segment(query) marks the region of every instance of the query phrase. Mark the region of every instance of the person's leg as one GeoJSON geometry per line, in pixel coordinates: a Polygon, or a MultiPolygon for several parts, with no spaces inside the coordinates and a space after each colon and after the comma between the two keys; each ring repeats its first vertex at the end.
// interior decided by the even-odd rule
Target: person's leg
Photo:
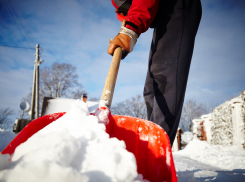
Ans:
{"type": "Polygon", "coordinates": [[[149,120],[152,114],[153,106],[154,95],[153,84],[153,79],[150,77],[149,72],[148,70],[147,73],[144,89],[143,96],[144,94],[144,99],[146,104],[147,110],[147,117],[149,120]]]}
{"type": "Polygon", "coordinates": [[[196,33],[200,22],[201,14],[201,7],[200,0],[171,0],[168,4],[164,6],[162,13],[158,15],[157,23],[154,30],[149,61],[149,65],[144,92],[144,96],[148,111],[148,119],[161,126],[166,131],[169,136],[171,144],[172,146],[179,123],[183,104],[189,71],[194,45],[196,33]]]}

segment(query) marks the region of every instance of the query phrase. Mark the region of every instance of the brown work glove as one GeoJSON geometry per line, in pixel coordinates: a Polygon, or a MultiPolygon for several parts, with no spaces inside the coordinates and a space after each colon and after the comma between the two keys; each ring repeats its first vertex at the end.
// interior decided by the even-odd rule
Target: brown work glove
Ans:
{"type": "Polygon", "coordinates": [[[122,59],[124,59],[127,55],[128,53],[132,52],[135,45],[137,41],[138,35],[132,30],[127,28],[122,25],[122,26],[118,34],[113,40],[111,39],[110,38],[110,43],[107,50],[108,54],[113,55],[114,51],[117,47],[121,47],[122,49],[122,59]]]}
{"type": "Polygon", "coordinates": [[[124,16],[128,15],[122,12],[117,9],[116,8],[115,13],[119,14],[123,16],[124,16]]]}

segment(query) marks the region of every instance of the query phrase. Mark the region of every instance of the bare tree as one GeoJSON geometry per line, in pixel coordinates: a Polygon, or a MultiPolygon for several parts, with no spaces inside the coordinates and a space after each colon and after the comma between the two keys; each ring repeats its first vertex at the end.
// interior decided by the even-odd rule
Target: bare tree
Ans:
{"type": "MultiPolygon", "coordinates": [[[[54,97],[60,97],[64,96],[77,99],[82,97],[80,96],[84,93],[88,93],[84,89],[82,85],[78,83],[78,75],[76,72],[76,67],[70,64],[64,63],[56,63],[58,62],[51,64],[51,67],[45,67],[40,69],[40,76],[39,97],[39,107],[40,111],[38,112],[41,112],[43,100],[45,96],[54,97]]],[[[26,96],[22,98],[22,101],[26,101],[27,102],[31,105],[32,94],[31,90],[30,93],[26,96]]],[[[25,118],[29,116],[25,111],[24,116],[25,118]]]]}
{"type": "Polygon", "coordinates": [[[0,112],[0,128],[5,129],[10,129],[12,126],[14,122],[12,121],[10,117],[13,115],[14,115],[14,110],[13,110],[9,108],[4,108],[6,109],[1,109],[0,112]]]}
{"type": "Polygon", "coordinates": [[[51,67],[45,67],[41,69],[40,69],[41,89],[41,93],[46,96],[54,97],[58,97],[58,98],[64,95],[66,95],[72,90],[70,89],[80,85],[78,82],[78,74],[76,74],[76,67],[70,64],[65,63],[59,64],[61,63],[54,62],[51,67]]]}
{"type": "Polygon", "coordinates": [[[135,95],[137,96],[133,97],[132,98],[122,102],[117,103],[111,108],[112,114],[125,115],[139,118],[146,119],[147,119],[147,115],[146,106],[142,96],[140,95],[135,95]]]}
{"type": "Polygon", "coordinates": [[[206,105],[205,105],[201,103],[197,103],[195,100],[191,99],[192,100],[187,100],[184,104],[182,111],[181,120],[180,124],[182,129],[185,130],[186,127],[188,127],[188,131],[191,131],[192,129],[192,120],[195,119],[199,118],[201,115],[206,114],[208,113],[207,109],[206,105]]]}

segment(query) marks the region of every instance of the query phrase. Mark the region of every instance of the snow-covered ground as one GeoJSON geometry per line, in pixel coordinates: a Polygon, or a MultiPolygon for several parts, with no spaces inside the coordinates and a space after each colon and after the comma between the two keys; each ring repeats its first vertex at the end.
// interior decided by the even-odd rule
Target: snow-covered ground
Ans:
{"type": "Polygon", "coordinates": [[[177,173],[179,182],[189,182],[204,181],[227,182],[245,182],[245,150],[240,150],[233,146],[223,146],[211,145],[204,141],[201,141],[197,139],[193,139],[183,150],[173,153],[174,158],[175,166],[177,173]]]}
{"type": "MultiPolygon", "coordinates": [[[[143,181],[139,175],[137,178],[135,159],[133,155],[125,150],[125,143],[115,139],[109,139],[108,135],[104,132],[104,126],[97,117],[89,115],[89,112],[84,103],[77,102],[69,112],[63,117],[44,128],[34,135],[26,142],[19,146],[12,157],[12,163],[8,162],[9,155],[0,155],[0,181],[73,181],[143,181]]],[[[183,139],[190,143],[183,150],[173,153],[177,173],[179,182],[186,182],[209,181],[224,182],[228,181],[237,182],[245,182],[245,150],[240,150],[232,146],[213,146],[205,142],[194,139],[192,140],[191,134],[187,134],[183,139]]],[[[0,148],[1,150],[12,140],[15,135],[10,132],[0,130],[0,148]]]]}

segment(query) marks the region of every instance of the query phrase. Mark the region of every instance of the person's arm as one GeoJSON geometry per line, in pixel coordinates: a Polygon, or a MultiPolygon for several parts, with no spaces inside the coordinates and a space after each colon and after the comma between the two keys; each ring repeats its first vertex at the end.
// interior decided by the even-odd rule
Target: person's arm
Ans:
{"type": "Polygon", "coordinates": [[[132,3],[132,4],[127,14],[126,19],[126,28],[128,28],[132,30],[137,33],[138,36],[142,33],[148,30],[157,13],[160,0],[133,0],[132,3]]]}
{"type": "MultiPolygon", "coordinates": [[[[125,26],[122,26],[117,36],[112,40],[110,40],[110,43],[107,51],[109,55],[110,53],[112,56],[116,47],[122,47],[124,51],[123,58],[130,52],[132,52],[135,45],[140,34],[146,31],[147,31],[155,17],[158,9],[159,4],[159,0],[133,0],[126,17],[126,22],[125,26]]],[[[114,2],[112,0],[113,4],[116,8],[118,8],[114,2]]]]}

